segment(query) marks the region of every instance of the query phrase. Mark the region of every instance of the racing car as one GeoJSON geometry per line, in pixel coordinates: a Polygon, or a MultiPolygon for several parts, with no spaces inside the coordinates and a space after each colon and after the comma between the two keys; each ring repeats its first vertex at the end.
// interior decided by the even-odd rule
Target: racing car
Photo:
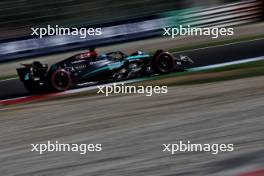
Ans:
{"type": "Polygon", "coordinates": [[[114,82],[124,80],[156,74],[164,74],[176,71],[182,71],[192,64],[194,62],[187,56],[181,56],[175,57],[170,53],[162,50],[158,50],[152,55],[141,51],[137,51],[129,55],[119,51],[117,51],[99,55],[94,50],[74,55],[57,63],[53,64],[49,67],[47,64],[43,64],[37,61],[30,64],[21,64],[24,66],[17,69],[18,74],[20,79],[28,90],[32,92],[47,91],[64,91],[76,86],[85,84],[86,83],[93,83],[97,84],[109,82],[114,82]]]}

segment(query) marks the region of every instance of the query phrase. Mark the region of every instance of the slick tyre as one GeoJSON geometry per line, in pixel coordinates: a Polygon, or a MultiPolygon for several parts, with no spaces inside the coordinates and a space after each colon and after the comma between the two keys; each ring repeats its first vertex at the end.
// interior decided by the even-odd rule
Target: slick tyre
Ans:
{"type": "Polygon", "coordinates": [[[56,70],[52,75],[51,80],[51,84],[52,88],[56,91],[63,91],[67,90],[71,87],[72,83],[72,79],[70,73],[63,69],[58,69],[60,70],[56,70]]]}
{"type": "Polygon", "coordinates": [[[164,74],[169,73],[175,70],[176,66],[176,61],[175,59],[170,53],[166,52],[160,52],[155,54],[152,60],[152,65],[154,72],[161,74],[164,74]]]}

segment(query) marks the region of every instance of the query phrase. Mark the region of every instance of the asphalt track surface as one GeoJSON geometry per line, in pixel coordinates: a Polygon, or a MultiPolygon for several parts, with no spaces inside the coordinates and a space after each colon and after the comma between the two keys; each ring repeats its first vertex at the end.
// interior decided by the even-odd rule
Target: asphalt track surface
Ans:
{"type": "MultiPolygon", "coordinates": [[[[263,45],[264,47],[264,39],[255,40],[231,44],[219,46],[209,47],[198,49],[177,53],[174,54],[183,54],[187,55],[193,59],[195,63],[193,66],[194,67],[204,66],[209,65],[233,61],[246,59],[260,56],[264,55],[263,45]]],[[[30,95],[30,94],[24,87],[21,81],[17,79],[12,80],[0,81],[0,100],[5,99],[18,97],[30,95]]]]}
{"type": "MultiPolygon", "coordinates": [[[[189,86],[169,87],[169,94],[162,94],[149,97],[138,95],[114,95],[107,98],[103,95],[93,96],[84,96],[12,106],[3,106],[0,110],[1,115],[0,122],[0,173],[4,176],[239,176],[244,173],[264,169],[264,138],[263,134],[264,118],[264,76],[253,78],[189,86]],[[178,143],[180,139],[185,141],[189,140],[193,143],[232,143],[235,147],[234,152],[222,153],[214,156],[208,152],[180,152],[172,156],[168,153],[162,152],[162,144],[173,143],[178,143]],[[49,152],[40,155],[36,152],[31,152],[30,144],[47,143],[48,139],[55,142],[57,140],[61,143],[102,143],[103,151],[96,153],[89,153],[85,155],[81,155],[76,152],[49,152]]],[[[263,176],[262,170],[259,175],[250,174],[246,176],[263,176]]]]}

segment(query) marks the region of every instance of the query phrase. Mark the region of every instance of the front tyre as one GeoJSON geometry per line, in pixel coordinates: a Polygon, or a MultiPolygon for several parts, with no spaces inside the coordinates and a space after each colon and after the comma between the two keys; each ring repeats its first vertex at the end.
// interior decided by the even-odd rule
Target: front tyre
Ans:
{"type": "Polygon", "coordinates": [[[71,87],[72,83],[72,79],[70,73],[63,69],[59,69],[57,70],[52,74],[51,81],[52,88],[56,90],[57,91],[63,91],[67,90],[71,87]]]}
{"type": "Polygon", "coordinates": [[[169,73],[175,70],[176,66],[175,62],[177,61],[175,59],[170,53],[166,52],[160,52],[159,54],[155,54],[152,60],[152,65],[154,72],[161,74],[169,73]]]}

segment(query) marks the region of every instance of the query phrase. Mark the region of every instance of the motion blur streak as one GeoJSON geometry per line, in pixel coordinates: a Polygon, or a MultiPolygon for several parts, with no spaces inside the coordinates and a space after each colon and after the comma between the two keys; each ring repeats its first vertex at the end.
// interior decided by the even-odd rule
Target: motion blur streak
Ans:
{"type": "Polygon", "coordinates": [[[1,110],[0,127],[0,171],[6,176],[52,175],[61,176],[69,175],[76,176],[96,175],[105,176],[128,175],[126,176],[143,175],[159,176],[170,175],[196,175],[211,176],[218,173],[222,176],[236,175],[252,171],[252,168],[263,168],[263,128],[264,76],[231,81],[191,86],[170,87],[168,95],[159,95],[148,98],[139,95],[127,96],[118,95],[108,98],[101,96],[92,97],[84,96],[54,101],[20,105],[11,108],[6,107],[1,110]],[[83,156],[73,153],[49,153],[41,156],[30,152],[30,143],[40,143],[49,140],[58,140],[64,143],[101,143],[104,148],[102,152],[83,156]],[[162,152],[161,147],[163,143],[172,143],[181,140],[185,141],[189,140],[195,143],[234,143],[235,151],[227,154],[212,155],[208,153],[179,153],[173,157],[162,152]]]}
{"type": "MultiPolygon", "coordinates": [[[[149,97],[136,94],[130,95],[117,94],[107,98],[103,95],[89,96],[90,94],[80,93],[75,96],[62,97],[45,101],[37,101],[30,103],[20,103],[59,95],[72,94],[82,91],[88,91],[96,87],[86,87],[53,94],[32,96],[18,79],[12,79],[0,82],[0,99],[10,99],[11,106],[6,106],[0,103],[0,175],[7,176],[176,176],[264,176],[264,138],[263,134],[264,120],[264,76],[261,71],[262,65],[258,76],[228,81],[223,81],[185,86],[172,86],[168,88],[168,94],[159,94],[149,97]],[[206,152],[179,152],[172,156],[162,151],[162,144],[176,143],[180,141],[188,141],[199,144],[234,144],[234,151],[228,153],[220,152],[217,156],[206,152]],[[82,155],[75,152],[51,152],[40,155],[36,152],[31,152],[31,144],[42,144],[48,141],[59,141],[67,144],[102,144],[103,148],[101,152],[82,155]]],[[[15,75],[15,70],[19,65],[20,59],[27,63],[37,60],[50,64],[69,57],[78,51],[70,52],[74,49],[86,49],[90,46],[112,45],[101,48],[103,52],[119,50],[131,53],[135,50],[153,51],[157,49],[173,49],[177,55],[183,54],[189,56],[195,63],[191,71],[218,66],[228,62],[244,62],[251,58],[264,58],[263,22],[264,18],[264,4],[263,0],[160,0],[99,0],[0,0],[0,45],[1,79],[9,78],[15,75]],[[235,30],[234,36],[217,40],[212,40],[205,37],[180,37],[174,40],[167,38],[145,38],[157,36],[162,37],[159,33],[163,27],[176,27],[181,24],[203,27],[210,26],[232,26],[235,30]],[[31,28],[44,27],[48,25],[68,27],[103,27],[106,31],[105,37],[94,41],[93,37],[85,39],[64,37],[60,38],[56,36],[40,39],[30,38],[31,28]],[[42,57],[35,57],[63,51],[61,54],[42,57]],[[229,41],[233,44],[220,45],[229,41]],[[126,41],[127,43],[112,44],[126,41]],[[133,40],[144,39],[140,41],[133,40]]],[[[222,76],[220,72],[213,73],[209,76],[222,76]]],[[[241,70],[249,73],[256,68],[241,70]]],[[[172,78],[167,77],[157,83],[164,84],[164,80],[172,78]]]]}

